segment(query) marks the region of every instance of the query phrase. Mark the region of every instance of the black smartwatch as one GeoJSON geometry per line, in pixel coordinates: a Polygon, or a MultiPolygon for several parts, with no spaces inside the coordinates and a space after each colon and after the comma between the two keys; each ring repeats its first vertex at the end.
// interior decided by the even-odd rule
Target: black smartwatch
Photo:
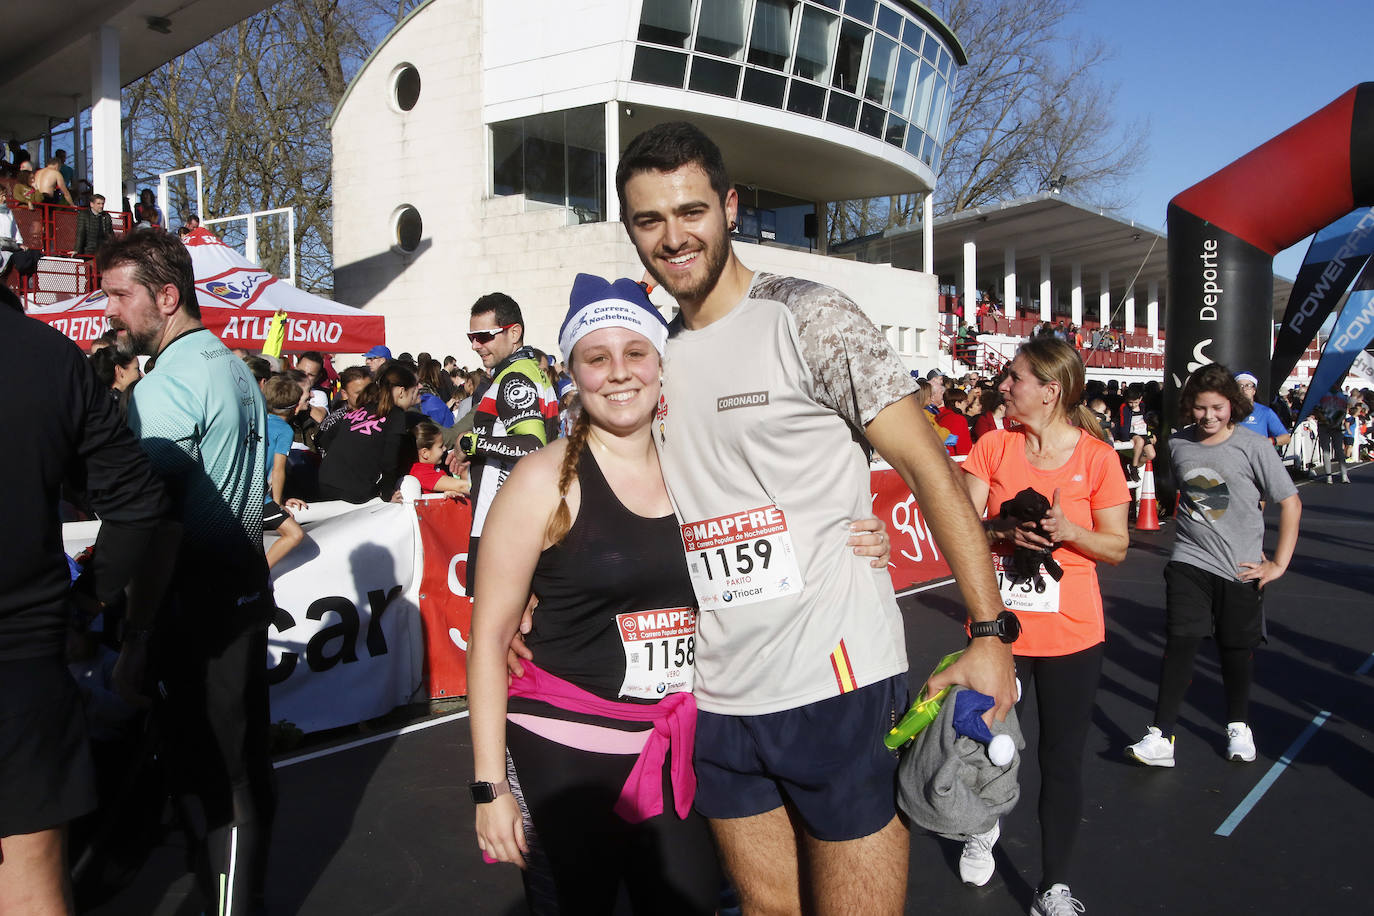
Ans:
{"type": "Polygon", "coordinates": [[[1019,620],[1014,613],[1008,610],[1003,610],[993,621],[979,621],[970,623],[970,635],[975,638],[979,637],[996,636],[1003,642],[1008,644],[1014,643],[1019,636],[1021,628],[1019,620]]]}
{"type": "Polygon", "coordinates": [[[508,781],[504,779],[496,783],[477,781],[470,784],[469,788],[473,803],[478,804],[486,804],[491,802],[502,795],[510,793],[510,786],[508,781]]]}

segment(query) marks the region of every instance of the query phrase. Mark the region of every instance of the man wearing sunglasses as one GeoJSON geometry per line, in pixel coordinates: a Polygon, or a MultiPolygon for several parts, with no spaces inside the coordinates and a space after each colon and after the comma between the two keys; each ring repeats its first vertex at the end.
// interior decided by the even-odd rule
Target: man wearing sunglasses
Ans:
{"type": "Polygon", "coordinates": [[[519,306],[510,296],[499,292],[482,296],[472,306],[468,338],[492,379],[485,391],[477,395],[472,430],[459,437],[459,448],[471,461],[473,514],[468,555],[466,587],[469,595],[474,595],[478,548],[484,520],[496,493],[519,458],[544,446],[558,435],[558,401],[531,348],[523,343],[523,317],[519,306]]]}

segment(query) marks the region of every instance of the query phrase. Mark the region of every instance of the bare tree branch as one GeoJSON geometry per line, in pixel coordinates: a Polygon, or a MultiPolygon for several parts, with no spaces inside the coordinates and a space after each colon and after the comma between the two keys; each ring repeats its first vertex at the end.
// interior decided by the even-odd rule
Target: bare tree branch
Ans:
{"type": "MultiPolygon", "coordinates": [[[[124,89],[125,120],[132,123],[130,150],[126,150],[126,177],[148,176],[198,163],[203,166],[206,218],[281,207],[295,207],[299,286],[323,293],[333,289],[331,151],[328,120],[351,79],[383,36],[418,5],[419,0],[285,0],[213,38],[124,89]]],[[[265,269],[285,274],[284,222],[259,224],[259,258],[265,269]]],[[[168,216],[173,227],[187,215],[191,206],[183,193],[168,216]]],[[[227,229],[227,240],[242,241],[242,227],[227,229]]]]}
{"type": "MultiPolygon", "coordinates": [[[[1115,113],[1115,88],[1103,82],[1101,73],[1112,54],[1103,41],[1082,39],[1069,31],[1076,5],[1070,0],[938,0],[930,5],[949,24],[968,52],[969,62],[958,74],[935,192],[934,211],[939,216],[1048,189],[1050,182],[1064,175],[1063,190],[1110,210],[1129,205],[1124,184],[1144,162],[1148,124],[1120,124],[1115,113]]],[[[875,200],[847,201],[830,205],[826,227],[831,245],[911,224],[918,218],[919,194],[875,200]]]]}

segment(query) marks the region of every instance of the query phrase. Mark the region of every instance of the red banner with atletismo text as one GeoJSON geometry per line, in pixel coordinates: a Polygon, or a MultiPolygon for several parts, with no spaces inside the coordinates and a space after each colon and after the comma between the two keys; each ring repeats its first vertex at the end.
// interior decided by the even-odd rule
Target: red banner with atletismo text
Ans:
{"type": "MultiPolygon", "coordinates": [[[[471,633],[472,600],[464,591],[471,512],[468,502],[441,499],[416,502],[424,561],[419,603],[425,636],[426,669],[431,699],[466,696],[466,646],[471,633]]],[[[873,512],[886,524],[891,541],[890,575],[897,592],[952,575],[909,489],[894,470],[884,469],[871,472],[873,512]]]]}

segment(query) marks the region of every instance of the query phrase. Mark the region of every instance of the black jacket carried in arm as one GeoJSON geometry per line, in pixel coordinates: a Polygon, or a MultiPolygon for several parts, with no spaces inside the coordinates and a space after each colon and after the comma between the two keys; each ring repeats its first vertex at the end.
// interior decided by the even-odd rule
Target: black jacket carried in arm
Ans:
{"type": "Polygon", "coordinates": [[[7,341],[16,379],[43,379],[12,399],[8,408],[10,444],[0,451],[0,516],[5,522],[0,528],[0,662],[62,654],[68,612],[70,575],[64,552],[58,504],[64,478],[86,491],[101,522],[89,583],[99,601],[116,601],[169,506],[163,487],[113,401],[100,386],[81,351],[60,332],[0,304],[0,339],[7,341]]]}

